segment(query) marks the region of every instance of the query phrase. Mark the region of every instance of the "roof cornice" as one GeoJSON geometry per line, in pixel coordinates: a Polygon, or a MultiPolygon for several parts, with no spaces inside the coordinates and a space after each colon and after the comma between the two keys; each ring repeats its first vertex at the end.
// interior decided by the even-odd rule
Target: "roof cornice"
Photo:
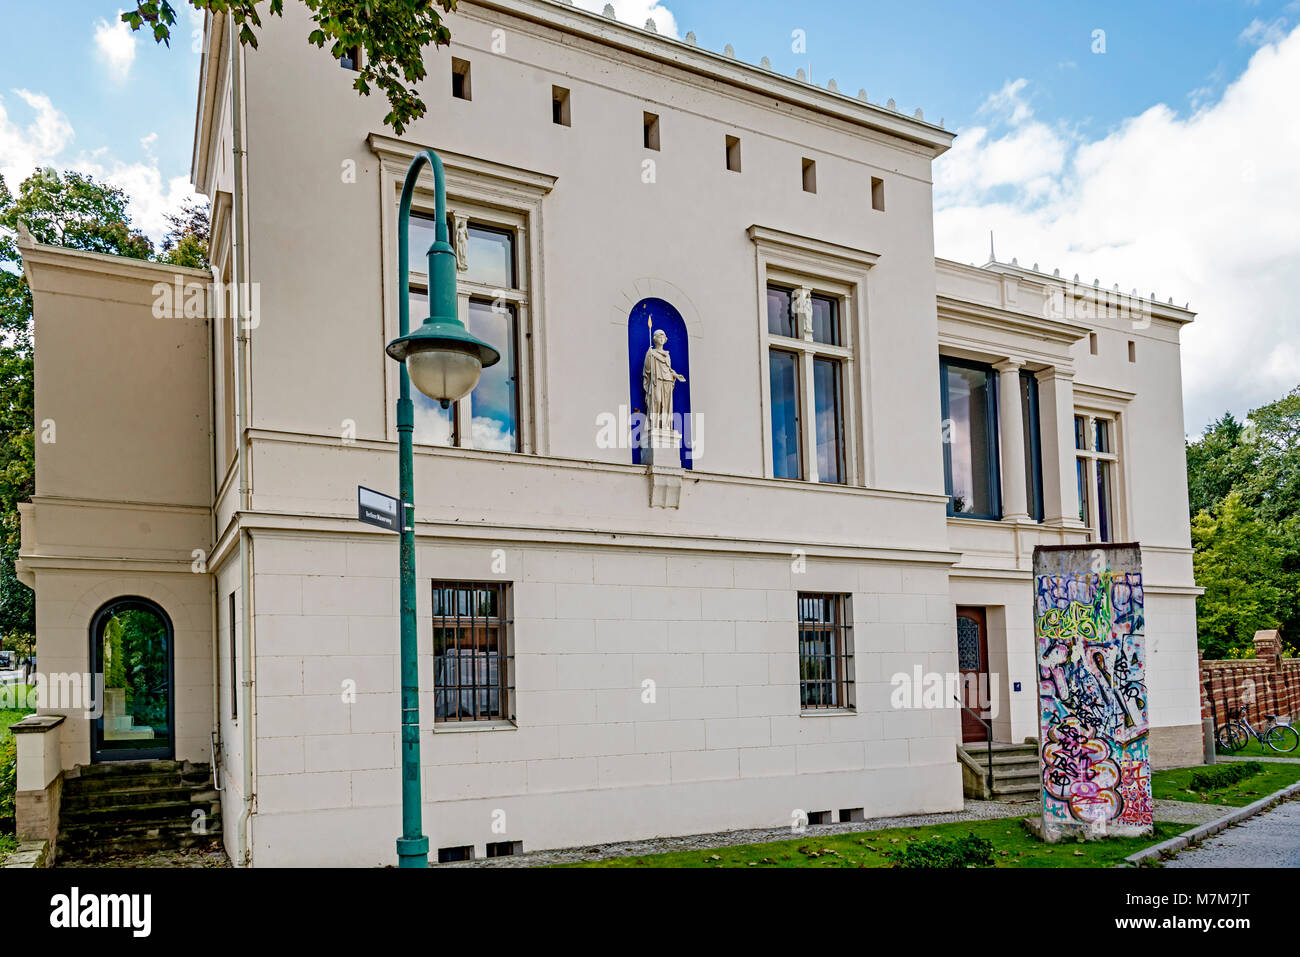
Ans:
{"type": "Polygon", "coordinates": [[[708,51],[684,41],[661,35],[568,4],[560,0],[462,0],[457,12],[470,13],[475,6],[496,11],[697,74],[923,146],[934,158],[949,149],[955,137],[953,132],[912,116],[740,61],[734,57],[708,51]]]}

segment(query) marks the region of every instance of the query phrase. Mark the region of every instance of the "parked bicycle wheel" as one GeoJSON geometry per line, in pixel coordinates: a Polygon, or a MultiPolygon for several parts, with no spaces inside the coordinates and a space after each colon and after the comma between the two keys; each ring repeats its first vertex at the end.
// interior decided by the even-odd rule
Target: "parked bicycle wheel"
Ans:
{"type": "Polygon", "coordinates": [[[1279,752],[1292,752],[1300,745],[1300,734],[1294,727],[1280,725],[1272,728],[1264,734],[1264,740],[1270,747],[1279,752]]]}
{"type": "Polygon", "coordinates": [[[1241,724],[1230,723],[1221,727],[1218,734],[1218,742],[1220,749],[1228,753],[1235,753],[1245,748],[1249,740],[1249,733],[1241,724]]]}

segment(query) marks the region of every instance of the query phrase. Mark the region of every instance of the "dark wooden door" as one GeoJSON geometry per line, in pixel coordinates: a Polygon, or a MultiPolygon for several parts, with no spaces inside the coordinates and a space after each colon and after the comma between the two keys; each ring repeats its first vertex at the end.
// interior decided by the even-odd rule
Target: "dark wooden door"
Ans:
{"type": "MultiPolygon", "coordinates": [[[[981,689],[986,695],[988,687],[988,654],[986,618],[985,609],[959,606],[956,611],[958,663],[961,680],[960,692],[963,705],[983,716],[981,697],[981,689]]],[[[962,709],[962,742],[983,741],[987,739],[986,729],[969,711],[962,709]]]]}

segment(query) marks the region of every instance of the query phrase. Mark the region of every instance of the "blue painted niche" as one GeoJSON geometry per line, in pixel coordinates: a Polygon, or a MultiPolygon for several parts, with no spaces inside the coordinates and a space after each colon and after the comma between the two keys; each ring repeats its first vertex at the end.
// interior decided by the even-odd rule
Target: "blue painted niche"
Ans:
{"type": "MultiPolygon", "coordinates": [[[[645,414],[645,401],[642,384],[645,353],[651,346],[653,331],[662,330],[667,336],[666,346],[671,356],[673,369],[685,377],[687,381],[676,383],[673,395],[673,409],[683,435],[681,454],[682,468],[693,469],[690,426],[691,418],[689,344],[686,325],[679,312],[669,302],[656,298],[646,298],[637,303],[630,313],[627,324],[630,410],[632,416],[645,414]]],[[[642,464],[642,449],[633,442],[631,451],[633,464],[642,464]]]]}

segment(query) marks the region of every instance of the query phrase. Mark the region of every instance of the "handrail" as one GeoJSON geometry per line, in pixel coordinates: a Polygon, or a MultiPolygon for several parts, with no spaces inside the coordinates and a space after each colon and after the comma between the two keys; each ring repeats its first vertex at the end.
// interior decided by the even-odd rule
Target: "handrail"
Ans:
{"type": "Polygon", "coordinates": [[[959,696],[954,695],[954,699],[963,710],[967,712],[985,728],[986,734],[988,765],[988,785],[989,799],[993,800],[994,776],[994,771],[992,747],[993,742],[991,724],[980,717],[978,713],[971,709],[962,702],[959,696]]]}

